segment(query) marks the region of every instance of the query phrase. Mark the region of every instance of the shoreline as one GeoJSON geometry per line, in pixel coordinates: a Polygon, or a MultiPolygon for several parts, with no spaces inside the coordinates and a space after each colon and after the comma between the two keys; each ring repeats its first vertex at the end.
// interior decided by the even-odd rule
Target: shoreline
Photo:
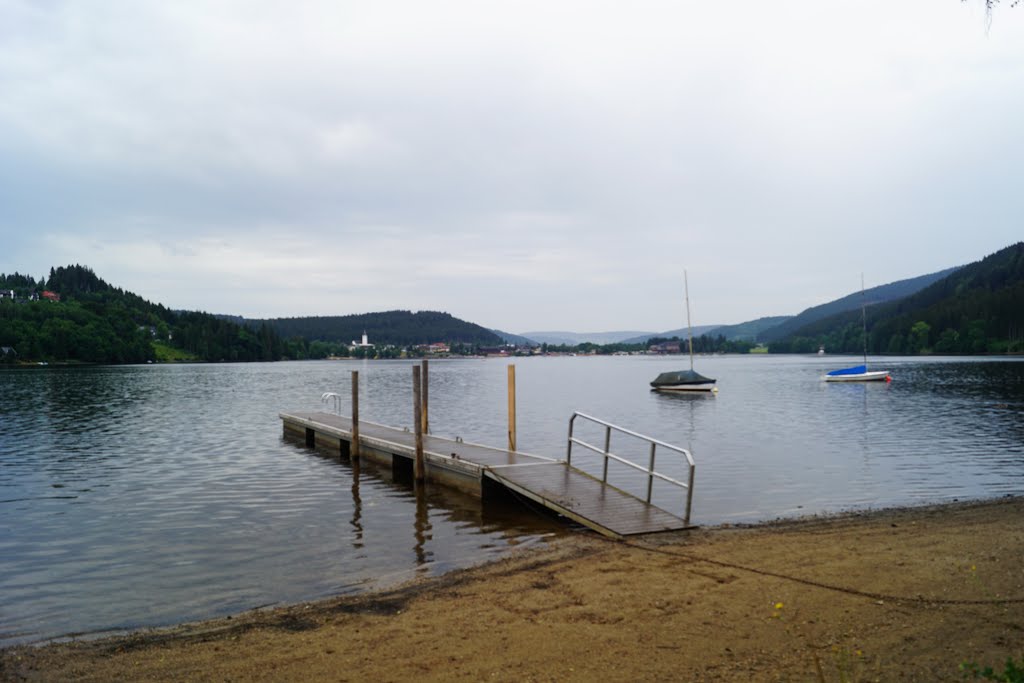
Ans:
{"type": "Polygon", "coordinates": [[[0,680],[396,680],[412,676],[422,680],[594,680],[735,680],[894,680],[963,680],[959,665],[968,660],[999,669],[1008,657],[1024,658],[1024,496],[860,511],[703,528],[616,543],[588,533],[560,537],[488,563],[371,592],[250,611],[233,616],[117,635],[19,645],[0,649],[0,680]]]}

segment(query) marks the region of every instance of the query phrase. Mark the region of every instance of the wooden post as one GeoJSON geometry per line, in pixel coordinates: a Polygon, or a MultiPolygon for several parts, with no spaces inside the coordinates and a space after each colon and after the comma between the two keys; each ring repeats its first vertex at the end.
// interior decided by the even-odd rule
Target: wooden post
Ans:
{"type": "Polygon", "coordinates": [[[508,367],[508,451],[516,452],[516,399],[515,376],[515,365],[511,363],[508,367]]]}
{"type": "Polygon", "coordinates": [[[350,450],[350,457],[357,459],[360,455],[359,428],[359,402],[358,398],[359,378],[359,371],[352,371],[352,426],[350,450]]]}
{"type": "Polygon", "coordinates": [[[414,421],[415,443],[415,451],[414,476],[416,481],[423,481],[425,475],[425,471],[423,459],[423,431],[421,393],[421,379],[419,366],[413,366],[414,421]]]}
{"type": "Polygon", "coordinates": [[[428,360],[422,359],[422,385],[421,389],[422,393],[422,428],[423,434],[430,434],[429,423],[429,387],[428,360]]]}

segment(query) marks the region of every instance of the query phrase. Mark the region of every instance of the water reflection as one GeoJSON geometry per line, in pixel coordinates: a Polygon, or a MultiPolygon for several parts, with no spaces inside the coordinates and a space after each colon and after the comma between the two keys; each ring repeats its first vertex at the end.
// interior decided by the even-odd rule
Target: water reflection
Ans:
{"type": "Polygon", "coordinates": [[[427,542],[432,540],[429,510],[425,488],[427,486],[421,482],[414,483],[415,509],[414,537],[415,541],[414,550],[417,565],[422,566],[432,561],[433,553],[427,549],[427,542]]]}
{"type": "Polygon", "coordinates": [[[698,424],[696,417],[697,411],[706,409],[718,399],[715,392],[680,392],[676,393],[660,392],[651,392],[658,403],[659,416],[668,423],[682,425],[681,431],[675,433],[686,435],[681,444],[692,452],[698,424]]]}
{"type": "Polygon", "coordinates": [[[364,548],[363,537],[362,514],[362,500],[360,494],[360,487],[361,469],[360,458],[351,458],[351,476],[352,482],[351,486],[352,502],[352,515],[350,521],[350,525],[352,528],[352,544],[354,548],[358,550],[364,548]]]}

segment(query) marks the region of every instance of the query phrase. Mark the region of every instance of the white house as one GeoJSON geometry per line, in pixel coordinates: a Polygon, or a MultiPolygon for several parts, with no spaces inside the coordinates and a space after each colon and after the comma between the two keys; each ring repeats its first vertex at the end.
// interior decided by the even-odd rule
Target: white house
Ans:
{"type": "Polygon", "coordinates": [[[362,335],[361,342],[357,342],[353,340],[350,347],[355,348],[363,348],[372,347],[373,345],[368,342],[368,334],[364,331],[362,335]]]}

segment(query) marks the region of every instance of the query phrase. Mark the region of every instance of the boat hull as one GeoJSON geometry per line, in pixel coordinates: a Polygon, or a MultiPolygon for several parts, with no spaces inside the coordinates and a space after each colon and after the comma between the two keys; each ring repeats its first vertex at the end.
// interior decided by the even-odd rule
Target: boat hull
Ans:
{"type": "Polygon", "coordinates": [[[684,392],[717,392],[717,387],[712,383],[702,383],[699,384],[660,385],[652,387],[652,391],[677,393],[684,392]]]}
{"type": "Polygon", "coordinates": [[[854,382],[877,381],[890,381],[889,371],[885,370],[879,371],[871,371],[860,373],[833,375],[827,375],[823,377],[826,382],[854,382]]]}

